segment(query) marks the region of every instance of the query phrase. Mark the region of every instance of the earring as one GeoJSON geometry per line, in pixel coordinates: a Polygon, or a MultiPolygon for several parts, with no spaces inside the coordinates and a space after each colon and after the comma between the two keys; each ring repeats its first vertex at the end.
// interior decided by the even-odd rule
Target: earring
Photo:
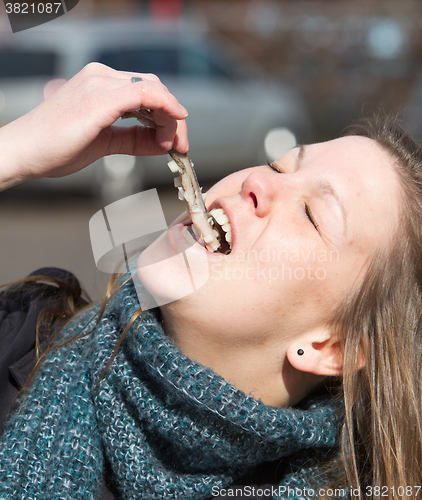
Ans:
{"type": "Polygon", "coordinates": [[[304,354],[304,350],[302,349],[298,349],[297,353],[300,357],[301,356],[304,354]]]}

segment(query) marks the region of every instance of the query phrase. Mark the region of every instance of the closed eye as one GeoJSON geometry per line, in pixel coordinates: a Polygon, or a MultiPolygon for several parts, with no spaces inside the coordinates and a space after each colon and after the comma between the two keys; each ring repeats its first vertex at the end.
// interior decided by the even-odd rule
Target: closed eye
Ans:
{"type": "MultiPolygon", "coordinates": [[[[307,217],[312,224],[319,233],[319,227],[315,220],[309,207],[306,203],[304,205],[305,209],[305,213],[307,217]]],[[[270,163],[267,159],[267,163],[270,168],[274,171],[280,173],[284,173],[276,163],[270,163]]]]}
{"type": "Polygon", "coordinates": [[[267,159],[267,163],[270,168],[274,171],[278,173],[284,173],[284,171],[280,169],[280,168],[276,163],[272,162],[270,163],[269,159],[268,161],[267,159]]]}
{"type": "Polygon", "coordinates": [[[304,206],[306,215],[312,224],[319,233],[319,227],[315,220],[314,219],[311,211],[308,205],[305,202],[304,206]]]}

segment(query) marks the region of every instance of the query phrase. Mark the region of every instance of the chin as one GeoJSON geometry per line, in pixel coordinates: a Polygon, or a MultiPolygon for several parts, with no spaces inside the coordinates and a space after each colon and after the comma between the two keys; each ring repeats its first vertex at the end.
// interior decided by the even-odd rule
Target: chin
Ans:
{"type": "Polygon", "coordinates": [[[140,255],[137,262],[137,275],[142,285],[150,294],[155,306],[160,306],[183,298],[193,293],[205,284],[209,278],[208,262],[203,248],[196,242],[193,246],[180,237],[180,229],[176,226],[163,234],[145,250],[140,255]]]}

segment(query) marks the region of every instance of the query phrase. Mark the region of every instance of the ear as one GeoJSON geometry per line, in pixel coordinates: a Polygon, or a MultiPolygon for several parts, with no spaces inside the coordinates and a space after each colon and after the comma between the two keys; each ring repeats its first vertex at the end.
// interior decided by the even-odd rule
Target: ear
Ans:
{"type": "MultiPolygon", "coordinates": [[[[333,335],[326,329],[311,332],[297,339],[289,345],[286,354],[291,365],[299,371],[312,373],[317,375],[330,376],[341,376],[343,373],[343,357],[340,340],[337,335],[333,335]],[[302,355],[297,353],[303,351],[302,355]]],[[[364,356],[360,348],[356,369],[359,370],[365,365],[364,356]]]]}

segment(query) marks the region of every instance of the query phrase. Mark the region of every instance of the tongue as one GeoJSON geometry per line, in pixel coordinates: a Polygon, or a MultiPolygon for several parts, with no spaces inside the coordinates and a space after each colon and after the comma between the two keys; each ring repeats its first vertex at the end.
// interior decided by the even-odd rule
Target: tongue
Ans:
{"type": "Polygon", "coordinates": [[[217,250],[216,252],[219,253],[221,253],[225,255],[229,254],[231,251],[229,244],[226,241],[224,237],[221,239],[221,243],[220,246],[217,250]]]}

